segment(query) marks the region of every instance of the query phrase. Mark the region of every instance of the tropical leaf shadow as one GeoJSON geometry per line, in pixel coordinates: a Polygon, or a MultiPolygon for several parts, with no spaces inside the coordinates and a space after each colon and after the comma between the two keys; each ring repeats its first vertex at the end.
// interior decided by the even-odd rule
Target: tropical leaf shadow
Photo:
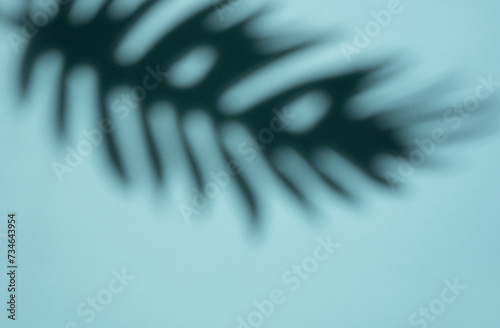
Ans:
{"type": "MultiPolygon", "coordinates": [[[[217,50],[218,59],[200,82],[190,88],[179,88],[168,84],[149,90],[146,98],[140,102],[142,131],[147,142],[147,152],[158,184],[167,183],[165,167],[152,131],[149,110],[157,102],[168,101],[175,108],[180,121],[194,108],[205,109],[219,132],[228,122],[236,122],[247,129],[250,135],[257,136],[276,116],[285,115],[286,107],[295,100],[310,93],[319,92],[332,98],[324,115],[311,129],[298,133],[287,129],[274,134],[273,139],[260,153],[274,173],[304,206],[308,206],[307,191],[282,170],[278,161],[272,159],[283,149],[291,149],[301,157],[322,181],[338,194],[348,200],[356,199],[355,195],[323,170],[312,160],[316,152],[325,148],[335,150],[377,183],[383,185],[389,184],[380,167],[374,164],[380,155],[407,156],[411,150],[406,139],[400,135],[401,129],[435,120],[440,112],[426,109],[434,100],[431,92],[425,92],[418,97],[418,101],[398,108],[390,107],[363,118],[353,118],[350,114],[353,98],[394,75],[382,73],[392,66],[393,58],[364,67],[353,68],[344,73],[295,83],[292,87],[276,92],[239,113],[228,113],[221,109],[220,100],[226,91],[256,72],[293,54],[325,42],[325,35],[295,36],[296,40],[274,50],[258,48],[267,41],[273,43],[276,39],[266,39],[249,35],[247,28],[271,9],[266,6],[221,29],[207,27],[207,20],[214,17],[217,8],[206,5],[159,38],[138,61],[127,64],[120,63],[115,56],[117,47],[145,15],[161,1],[155,0],[146,1],[127,17],[111,20],[107,13],[113,1],[107,0],[94,17],[84,24],[73,24],[68,17],[75,0],[60,7],[57,15],[30,41],[24,54],[20,75],[22,91],[26,94],[36,60],[47,51],[58,51],[64,58],[61,82],[57,87],[59,94],[56,117],[58,130],[62,138],[67,132],[67,76],[72,69],[83,64],[93,67],[98,76],[99,106],[100,119],[111,119],[111,109],[106,99],[116,86],[127,85],[131,87],[143,85],[146,71],[159,81],[166,78],[165,72],[191,49],[207,45],[217,50]]],[[[128,181],[131,173],[127,171],[117,145],[119,141],[113,132],[104,135],[110,161],[123,181],[128,181]]],[[[256,194],[261,191],[253,189],[245,174],[236,174],[235,179],[256,223],[259,217],[259,205],[256,194]]],[[[198,164],[184,132],[181,138],[198,189],[206,183],[203,165],[198,164]]],[[[225,145],[220,133],[217,142],[221,155],[227,163],[240,160],[225,145]]]]}

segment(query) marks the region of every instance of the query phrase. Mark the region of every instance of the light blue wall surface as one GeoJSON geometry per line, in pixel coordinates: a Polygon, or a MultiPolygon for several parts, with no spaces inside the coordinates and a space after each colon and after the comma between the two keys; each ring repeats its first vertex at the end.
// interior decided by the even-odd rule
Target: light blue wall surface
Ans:
{"type": "MultiPolygon", "coordinates": [[[[257,239],[249,232],[247,218],[241,215],[241,205],[229,187],[208,210],[187,225],[177,207],[182,192],[190,189],[182,176],[172,177],[174,187],[156,193],[149,173],[134,174],[135,188],[126,190],[118,183],[107,165],[103,147],[97,148],[60,184],[51,166],[52,162],[64,160],[66,146],[78,143],[80,129],[93,128],[93,75],[82,69],[73,75],[71,94],[71,137],[69,141],[58,141],[54,134],[53,110],[57,77],[57,56],[46,56],[37,69],[30,97],[20,106],[16,97],[16,66],[21,58],[11,48],[5,36],[11,30],[2,25],[0,34],[0,195],[0,234],[5,231],[7,212],[16,211],[19,224],[18,239],[19,269],[18,320],[14,323],[8,321],[2,305],[0,320],[2,327],[64,327],[73,320],[80,327],[238,327],[237,317],[246,317],[256,310],[253,301],[267,299],[275,288],[282,290],[286,298],[263,323],[262,327],[411,327],[409,317],[421,307],[426,307],[455,279],[467,287],[428,327],[498,327],[500,320],[498,316],[500,228],[500,138],[495,135],[455,144],[451,138],[432,155],[439,165],[433,168],[420,168],[407,180],[402,194],[392,194],[368,183],[353,172],[347,171],[345,181],[359,194],[362,201],[360,207],[350,206],[337,197],[329,198],[311,186],[311,193],[323,205],[313,221],[283,197],[273,197],[274,190],[266,185],[264,177],[261,182],[269,191],[262,234],[257,239]],[[316,239],[330,237],[341,246],[294,292],[281,276],[312,254],[318,244],[316,239]],[[135,277],[88,325],[77,313],[78,306],[108,286],[114,271],[123,269],[135,277]]],[[[367,60],[376,54],[403,52],[418,65],[403,74],[405,78],[380,91],[380,99],[396,97],[400,89],[407,92],[439,77],[458,73],[462,80],[457,99],[464,99],[477,85],[477,77],[490,75],[500,81],[498,37],[500,3],[493,1],[420,1],[402,1],[404,9],[353,62],[367,60]]],[[[353,26],[363,26],[371,19],[370,11],[385,8],[387,1],[282,1],[285,10],[271,21],[293,18],[324,29],[342,23],[342,40],[349,41],[354,37],[353,26]]],[[[131,134],[124,144],[135,151],[130,155],[136,172],[147,172],[141,160],[141,143],[131,134]]],[[[327,65],[331,57],[333,69],[347,65],[336,44],[319,55],[327,65]]],[[[1,303],[5,305],[7,278],[3,274],[0,279],[1,303]]],[[[0,239],[1,267],[5,265],[6,239],[0,239]]],[[[126,120],[123,126],[133,132],[134,120],[126,120]]],[[[249,5],[243,1],[236,11],[245,11],[249,5]]],[[[499,101],[492,98],[492,108],[499,101]]],[[[496,114],[492,123],[499,124],[496,114]]]]}

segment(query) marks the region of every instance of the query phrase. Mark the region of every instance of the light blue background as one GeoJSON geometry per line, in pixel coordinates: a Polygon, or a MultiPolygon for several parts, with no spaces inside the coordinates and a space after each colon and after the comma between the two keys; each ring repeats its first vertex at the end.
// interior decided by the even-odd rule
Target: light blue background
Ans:
{"type": "MultiPolygon", "coordinates": [[[[499,327],[498,303],[500,268],[499,253],[500,139],[497,135],[464,143],[445,143],[433,156],[452,164],[439,169],[419,169],[407,182],[403,194],[392,194],[367,183],[355,173],[347,172],[348,183],[362,198],[362,207],[353,207],[334,197],[324,204],[316,220],[308,220],[296,205],[268,203],[264,228],[258,239],[253,237],[229,188],[201,218],[186,225],[176,206],[180,192],[190,190],[179,177],[174,188],[156,193],[148,173],[134,175],[137,188],[125,190],[114,179],[106,162],[103,147],[97,149],[61,184],[51,168],[51,162],[64,160],[64,146],[77,143],[80,129],[93,127],[92,114],[85,108],[92,105],[92,75],[82,70],[77,73],[72,94],[72,139],[60,143],[54,136],[53,110],[57,72],[48,56],[37,69],[31,95],[22,106],[17,102],[14,75],[20,56],[14,53],[5,36],[11,30],[3,25],[0,31],[0,198],[1,232],[5,231],[7,212],[16,211],[19,224],[19,271],[18,320],[13,324],[7,321],[5,311],[0,318],[3,327],[64,327],[68,321],[84,322],[76,313],[77,306],[107,286],[112,270],[124,268],[136,277],[91,324],[78,327],[237,327],[236,318],[254,311],[253,301],[266,298],[274,288],[282,289],[288,298],[264,323],[263,327],[406,327],[411,314],[437,297],[445,286],[442,280],[455,278],[469,287],[430,327],[499,327]],[[342,245],[295,293],[280,280],[283,273],[312,253],[317,237],[331,236],[342,245]]],[[[463,98],[473,91],[479,76],[493,74],[494,80],[500,80],[498,37],[500,3],[493,1],[420,1],[404,1],[404,9],[355,61],[369,60],[376,54],[403,52],[418,64],[397,81],[405,91],[426,82],[458,70],[463,81],[463,98]]],[[[370,11],[385,8],[387,1],[282,1],[284,9],[269,20],[274,23],[290,19],[306,22],[315,28],[329,28],[341,23],[343,40],[349,41],[354,37],[353,26],[363,26],[370,18],[370,11]]],[[[321,53],[322,60],[343,67],[346,63],[335,45],[321,53]]],[[[131,136],[126,145],[138,151],[129,158],[141,158],[138,142],[131,136]]],[[[0,281],[2,305],[6,297],[6,277],[2,274],[0,281]]],[[[388,98],[395,97],[400,89],[394,86],[382,91],[388,98]]],[[[6,241],[1,239],[0,258],[4,259],[6,241]]],[[[243,1],[236,11],[249,10],[250,4],[243,1]]],[[[319,201],[324,202],[325,196],[317,192],[319,201]]],[[[140,170],[142,163],[132,164],[140,170]]]]}

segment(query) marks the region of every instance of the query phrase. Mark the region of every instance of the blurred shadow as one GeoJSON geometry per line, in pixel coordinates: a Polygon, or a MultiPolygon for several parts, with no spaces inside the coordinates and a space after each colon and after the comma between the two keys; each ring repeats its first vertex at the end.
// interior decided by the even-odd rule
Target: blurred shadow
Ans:
{"type": "MultiPolygon", "coordinates": [[[[285,44],[277,49],[262,49],[262,41],[269,41],[247,33],[247,27],[271,9],[266,6],[221,29],[210,28],[207,22],[224,3],[203,7],[166,33],[138,60],[130,64],[122,64],[115,57],[117,47],[144,15],[161,1],[155,0],[147,1],[125,18],[110,19],[107,12],[113,1],[107,0],[92,19],[82,24],[72,24],[68,17],[74,0],[60,7],[58,13],[30,40],[24,55],[21,73],[21,89],[26,94],[35,62],[44,52],[56,50],[64,56],[62,76],[58,89],[57,127],[62,137],[67,130],[66,83],[68,73],[78,65],[85,64],[94,68],[98,75],[99,111],[101,119],[111,119],[111,110],[108,101],[109,93],[119,86],[145,86],[148,95],[140,101],[141,124],[147,143],[147,149],[158,184],[165,184],[166,176],[159,149],[153,136],[148,111],[156,102],[167,101],[173,105],[181,121],[192,109],[201,108],[208,113],[218,131],[228,122],[236,122],[245,127],[251,136],[256,136],[265,147],[253,146],[279,178],[304,206],[309,206],[306,197],[308,190],[297,184],[289,175],[285,174],[273,156],[281,149],[290,148],[300,155],[314,172],[336,192],[347,200],[354,200],[355,196],[313,161],[316,152],[323,148],[334,149],[380,185],[389,185],[390,181],[384,176],[384,169],[375,163],[381,155],[407,157],[412,149],[409,137],[401,137],[401,129],[439,119],[442,111],[425,109],[441,94],[439,85],[418,95],[416,102],[377,112],[362,118],[354,118],[349,113],[352,108],[351,100],[362,92],[392,77],[398,61],[392,58],[363,67],[354,68],[344,73],[305,81],[296,81],[295,86],[282,90],[238,113],[228,113],[220,109],[220,97],[230,88],[259,70],[290,55],[326,42],[325,36],[294,36],[297,41],[291,41],[284,36],[285,44]],[[191,50],[206,44],[215,49],[218,57],[200,81],[183,88],[164,83],[161,87],[151,87],[167,78],[167,70],[191,50]],[[316,91],[331,97],[322,117],[306,131],[293,131],[285,127],[287,106],[303,96],[316,91]],[[145,81],[146,73],[151,77],[145,81]]],[[[245,174],[238,173],[233,176],[256,224],[259,217],[259,206],[256,195],[260,191],[252,188],[245,174]]],[[[118,140],[116,134],[112,132],[104,135],[110,161],[123,181],[129,181],[131,172],[127,172],[117,146],[118,140]]],[[[207,181],[203,177],[203,167],[195,161],[195,155],[186,138],[185,131],[181,131],[181,137],[197,187],[202,188],[207,181]]],[[[217,141],[221,153],[226,163],[241,161],[224,143],[220,134],[217,141]]]]}

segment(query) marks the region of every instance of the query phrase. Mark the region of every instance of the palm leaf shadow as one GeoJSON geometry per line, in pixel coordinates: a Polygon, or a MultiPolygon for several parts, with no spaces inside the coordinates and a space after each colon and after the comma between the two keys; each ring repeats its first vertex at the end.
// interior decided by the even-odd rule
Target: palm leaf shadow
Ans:
{"type": "MultiPolygon", "coordinates": [[[[64,63],[59,91],[57,118],[59,132],[64,136],[67,125],[66,94],[65,86],[68,73],[78,65],[85,64],[94,67],[99,79],[99,111],[101,119],[110,119],[110,112],[105,99],[117,85],[127,85],[134,86],[142,84],[146,66],[163,72],[186,51],[200,45],[209,44],[218,50],[219,58],[204,79],[194,87],[183,90],[169,85],[151,90],[141,104],[141,124],[147,143],[149,158],[158,183],[164,183],[166,176],[158,147],[155,142],[148,117],[148,111],[156,102],[167,101],[173,104],[181,121],[191,108],[205,108],[219,131],[228,121],[235,121],[244,126],[254,136],[272,120],[276,113],[273,109],[282,109],[297,98],[310,92],[320,91],[334,99],[321,121],[311,130],[304,133],[295,133],[286,130],[275,135],[273,142],[265,147],[261,153],[273,172],[303,204],[307,207],[307,192],[288,177],[272,159],[275,152],[284,147],[291,148],[305,160],[313,171],[337,193],[346,199],[355,199],[354,195],[316,165],[312,159],[315,151],[326,147],[338,152],[379,184],[388,185],[381,168],[374,163],[379,155],[407,156],[411,150],[406,139],[396,132],[404,127],[402,121],[408,126],[435,119],[435,113],[425,109],[433,100],[428,93],[420,103],[376,113],[362,119],[349,117],[349,105],[352,98],[387,78],[376,76],[390,65],[390,61],[374,64],[369,67],[353,69],[346,73],[308,81],[298,81],[297,85],[276,93],[239,114],[228,114],[220,110],[219,101],[224,92],[253,73],[292,54],[323,42],[323,36],[309,37],[278,50],[264,52],[255,47],[260,40],[247,34],[245,29],[269,9],[266,7],[223,29],[215,30],[206,27],[205,21],[215,14],[215,9],[208,5],[199,10],[160,38],[142,58],[132,64],[126,65],[118,63],[114,56],[117,46],[145,14],[157,4],[158,0],[147,1],[126,18],[110,20],[107,13],[113,1],[107,0],[94,17],[89,22],[79,25],[72,24],[68,18],[74,0],[59,8],[59,12],[39,33],[29,44],[24,55],[21,74],[21,88],[25,94],[35,62],[43,52],[56,50],[64,56],[64,63]],[[402,122],[389,127],[385,123],[391,120],[402,122]]],[[[242,173],[234,177],[256,223],[259,216],[259,205],[256,195],[258,191],[251,187],[247,177],[242,173]]],[[[117,136],[113,133],[107,133],[105,139],[110,161],[123,181],[128,181],[129,176],[117,147],[117,136]]],[[[183,132],[181,137],[197,187],[201,188],[206,182],[203,177],[203,167],[195,161],[195,156],[183,132]]],[[[217,141],[221,154],[227,163],[236,160],[219,136],[217,141]]]]}

